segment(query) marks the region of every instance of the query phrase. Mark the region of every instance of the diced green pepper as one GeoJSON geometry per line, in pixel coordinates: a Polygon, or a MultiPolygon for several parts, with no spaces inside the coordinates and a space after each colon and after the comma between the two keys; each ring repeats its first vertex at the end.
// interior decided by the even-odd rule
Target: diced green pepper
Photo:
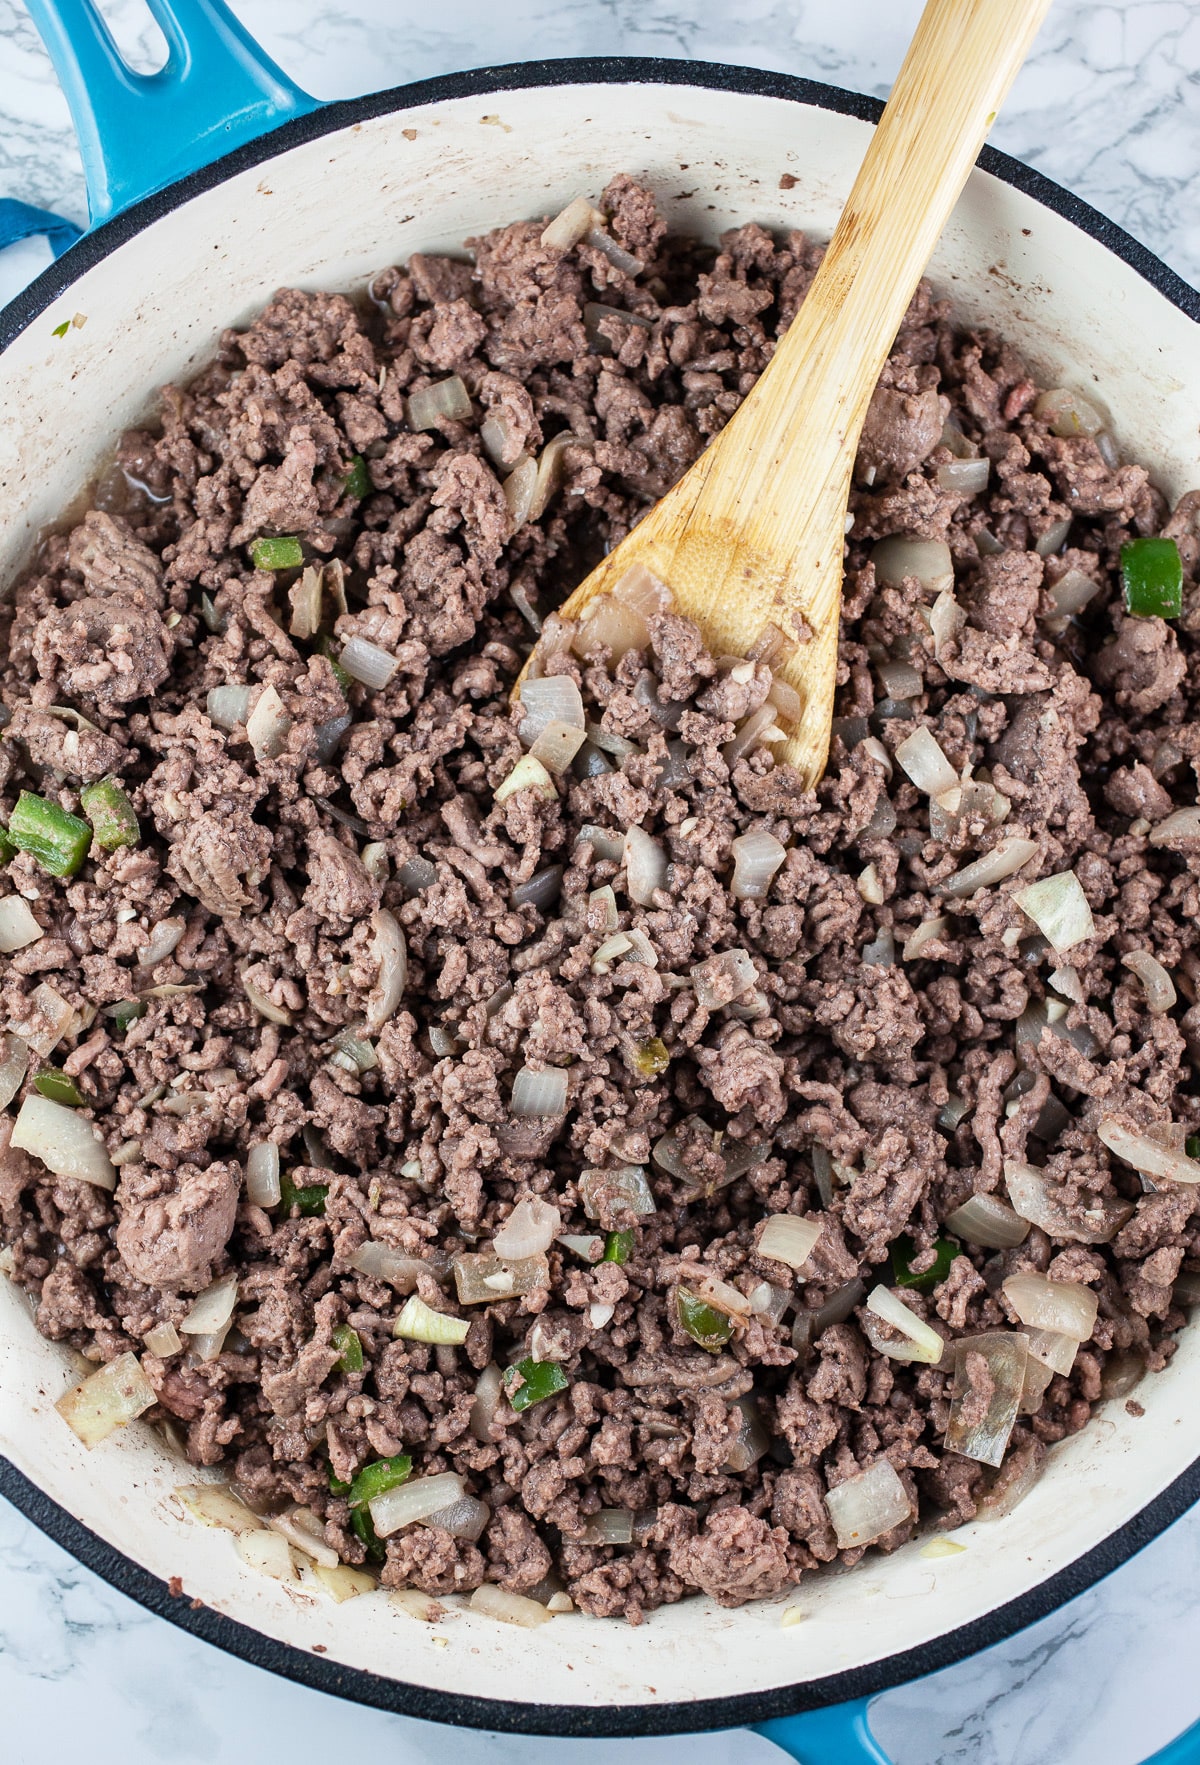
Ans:
{"type": "Polygon", "coordinates": [[[0,828],[0,864],[7,864],[17,854],[18,848],[15,842],[4,828],[0,828]]]}
{"type": "Polygon", "coordinates": [[[1185,1151],[1187,1156],[1194,1159],[1200,1159],[1200,1135],[1195,1135],[1186,1137],[1185,1146],[1185,1151]]]}
{"type": "Polygon", "coordinates": [[[364,1366],[364,1359],[361,1340],[356,1330],[345,1324],[335,1326],[332,1332],[332,1342],[340,1351],[340,1358],[337,1364],[338,1370],[347,1373],[361,1371],[364,1366]]]}
{"type": "Polygon", "coordinates": [[[530,1357],[526,1357],[505,1370],[502,1381],[505,1394],[514,1411],[520,1412],[567,1389],[570,1381],[560,1365],[555,1362],[538,1362],[530,1357]]]}
{"type": "Polygon", "coordinates": [[[328,1478],[330,1491],[334,1496],[341,1497],[349,1495],[352,1489],[352,1482],[340,1480],[331,1470],[328,1478]]]}
{"type": "Polygon", "coordinates": [[[262,537],[253,541],[250,547],[251,558],[256,568],[268,571],[277,571],[298,568],[303,564],[303,552],[300,539],[296,536],[262,537]]]}
{"type": "Polygon", "coordinates": [[[348,697],[354,680],[339,661],[332,639],[326,636],[321,639],[320,646],[321,652],[329,662],[336,681],[344,696],[348,697]]]}
{"type": "Polygon", "coordinates": [[[104,851],[137,845],[141,837],[138,819],[128,796],[116,780],[108,778],[84,788],[80,794],[81,806],[92,825],[94,842],[104,851]]]}
{"type": "Polygon", "coordinates": [[[676,1309],[680,1326],[698,1345],[711,1352],[718,1352],[731,1338],[733,1325],[730,1317],[709,1305],[688,1289],[681,1286],[676,1289],[676,1309]]]}
{"type": "Polygon", "coordinates": [[[929,1269],[921,1273],[913,1273],[910,1265],[915,1252],[915,1246],[911,1237],[903,1234],[892,1243],[890,1252],[894,1285],[908,1287],[927,1294],[946,1278],[952,1262],[961,1252],[961,1248],[957,1243],[940,1238],[935,1241],[936,1260],[929,1269]]]}
{"type": "Polygon", "coordinates": [[[352,459],[350,470],[343,483],[343,494],[361,501],[374,493],[374,488],[365,459],[359,454],[352,459]]]}
{"type": "Polygon", "coordinates": [[[92,830],[87,822],[34,793],[22,791],[10,818],[9,837],[18,849],[29,853],[49,874],[60,877],[74,875],[83,863],[92,840],[92,830]]]}
{"type": "Polygon", "coordinates": [[[280,1174],[280,1203],[285,1217],[290,1217],[292,1208],[296,1206],[303,1217],[321,1217],[325,1214],[327,1197],[327,1184],[317,1184],[301,1187],[295,1185],[287,1172],[280,1174]]]}
{"type": "Polygon", "coordinates": [[[349,1499],[351,1508],[363,1508],[379,1495],[406,1482],[411,1473],[412,1465],[411,1455],[401,1454],[369,1464],[357,1473],[352,1482],[349,1499]]]}
{"type": "Polygon", "coordinates": [[[661,1038],[653,1037],[639,1044],[636,1049],[634,1058],[637,1069],[644,1077],[657,1077],[667,1070],[670,1062],[670,1053],[661,1038]]]}
{"type": "Polygon", "coordinates": [[[56,1069],[46,1067],[34,1077],[34,1088],[44,1097],[54,1102],[71,1107],[81,1107],[86,1100],[72,1077],[56,1069]]]}
{"type": "Polygon", "coordinates": [[[62,322],[57,326],[52,329],[52,335],[57,338],[62,338],[68,334],[70,327],[70,320],[62,322]]]}
{"type": "Polygon", "coordinates": [[[1155,616],[1170,618],[1178,617],[1182,609],[1182,562],[1177,544],[1172,538],[1143,537],[1128,542],[1121,547],[1120,559],[1124,604],[1130,614],[1141,617],[1155,616]]]}
{"type": "Polygon", "coordinates": [[[608,1232],[602,1261],[623,1264],[629,1260],[634,1244],[634,1232],[630,1230],[608,1232]]]}
{"type": "Polygon", "coordinates": [[[106,1014],[112,1017],[119,1032],[124,1033],[132,1022],[136,1021],[145,1015],[147,1008],[145,1001],[130,999],[119,1001],[105,1008],[106,1014]]]}
{"type": "Polygon", "coordinates": [[[386,1547],[377,1535],[368,1509],[363,1507],[353,1509],[351,1516],[351,1528],[366,1548],[368,1559],[377,1562],[383,1562],[386,1557],[386,1547]]]}

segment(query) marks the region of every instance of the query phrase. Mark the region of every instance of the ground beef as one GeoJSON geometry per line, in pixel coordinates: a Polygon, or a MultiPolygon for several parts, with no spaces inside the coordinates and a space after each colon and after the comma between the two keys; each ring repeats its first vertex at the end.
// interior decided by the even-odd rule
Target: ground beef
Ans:
{"type": "Polygon", "coordinates": [[[56,1175],[8,1142],[39,1063],[0,1120],[1,1265],[36,1302],[39,1328],[98,1362],[134,1350],[193,1463],[224,1466],[256,1510],[312,1509],[343,1559],[446,1599],[486,1582],[631,1620],[700,1589],[725,1605],[775,1595],[839,1555],[825,1494],[885,1455],[940,1526],[972,1517],[1092,1414],[1110,1357],[1162,1367],[1200,1280],[1200,1189],[1142,1183],[1096,1136],[1103,1114],[1171,1143],[1200,1130],[1200,856],[1185,832],[1156,844],[1153,825],[1192,802],[1200,744],[1194,496],[1171,517],[1144,473],[1092,439],[1055,437],[1017,351],[919,291],[869,411],[852,494],[836,725],[827,776],[809,793],[763,740],[735,758],[730,739],[773,695],[773,639],[751,664],[710,654],[698,629],[669,608],[600,649],[552,610],[719,431],[754,382],[812,279],[820,249],[748,224],[711,247],[668,236],[651,193],[619,176],[600,202],[627,268],[585,241],[564,252],[524,221],[472,242],[473,262],[423,255],[374,277],[371,301],[285,289],[186,386],[164,389],[159,423],[126,436],[86,515],[49,536],[5,605],[0,812],[26,789],[77,815],[86,785],[118,779],[141,826],[135,846],[95,847],[74,876],[53,878],[25,851],[5,865],[43,935],[5,958],[2,1026],[46,1039],[117,1164],[115,1192],[56,1175]],[[945,1448],[955,1366],[962,1421],[979,1422],[996,1396],[987,1356],[954,1340],[1012,1327],[1000,1283],[1023,1269],[1093,1286],[1100,1314],[1070,1374],[1037,1383],[998,1471],[945,1448]],[[477,1542],[422,1524],[378,1541],[347,1487],[364,1468],[405,1453],[416,1477],[451,1472],[488,1508],[477,1542]],[[580,688],[589,737],[561,777],[498,796],[525,749],[508,694],[541,628],[537,667],[580,688]],[[945,1220],[976,1190],[1002,1197],[1012,1160],[1043,1168],[1056,1229],[999,1254],[950,1235],[945,1220]],[[556,1208],[560,1228],[530,1280],[468,1304],[455,1282],[522,1201],[556,1208]],[[1163,531],[1180,541],[1186,601],[1179,623],[1128,616],[1120,594],[1120,547],[1163,531]],[[881,583],[872,552],[896,536],[947,544],[956,598],[933,634],[916,580],[881,583]],[[1057,954],[1012,897],[1031,880],[1073,869],[1093,914],[1094,934],[1057,954]],[[225,1339],[151,1353],[145,1339],[231,1273],[238,1299],[225,1339]],[[863,1302],[882,1284],[947,1340],[941,1364],[921,1366],[863,1302]],[[918,728],[932,732],[963,784],[931,805],[892,754],[918,728]],[[1015,876],[962,898],[944,887],[953,873],[1013,836],[1037,848],[1015,876]],[[768,833],[785,854],[762,900],[730,894],[736,838],[768,833]],[[802,1276],[760,1250],[766,1218],[783,1213],[821,1227],[802,1276]],[[470,1326],[461,1349],[392,1334],[409,1294],[470,1326]],[[474,1395],[526,1358],[562,1388],[521,1410],[474,1395]],[[620,840],[634,824],[658,846],[663,886],[634,902],[620,840]],[[411,396],[457,373],[471,413],[412,430],[411,396]],[[1177,1006],[1155,1017],[1123,956],[1148,950],[1174,975],[1177,1006]],[[539,1118],[511,1112],[521,1069],[565,1081],[563,1107],[539,1118]],[[1098,585],[1080,616],[1058,618],[1051,590],[1069,569],[1098,585]],[[252,1189],[247,1165],[263,1146],[279,1150],[281,1201],[252,1189]],[[303,565],[275,570],[257,540],[296,540],[303,565]],[[971,457],[972,491],[942,468],[971,457]],[[604,1542],[611,1510],[631,1542],[604,1542]]]}

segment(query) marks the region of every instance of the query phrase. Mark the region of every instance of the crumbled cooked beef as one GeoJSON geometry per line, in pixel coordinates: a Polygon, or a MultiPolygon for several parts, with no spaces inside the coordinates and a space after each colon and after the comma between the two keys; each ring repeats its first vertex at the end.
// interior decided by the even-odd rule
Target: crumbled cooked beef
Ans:
{"type": "MultiPolygon", "coordinates": [[[[854,478],[835,741],[826,778],[809,793],[763,742],[731,761],[730,737],[775,694],[771,661],[712,656],[695,624],[667,609],[626,654],[599,653],[551,609],[729,421],[812,281],[820,249],[749,224],[710,249],[669,237],[651,193],[620,175],[599,199],[604,227],[640,270],[585,241],[562,251],[524,221],[474,241],[474,263],[425,254],[375,277],[372,303],[287,289],[119,449],[101,509],[47,539],[8,607],[0,811],[29,789],[76,813],[84,785],[118,778],[141,824],[137,846],[93,851],[75,877],[51,878],[24,852],[6,866],[43,933],[4,962],[1,1027],[48,1033],[120,1171],[115,1193],[51,1172],[8,1142],[23,1092],[0,1118],[0,1244],[45,1333],[100,1361],[134,1350],[195,1464],[223,1465],[257,1510],[310,1506],[343,1559],[446,1599],[487,1582],[632,1621],[699,1588],[725,1605],[773,1595],[839,1555],[825,1494],[884,1453],[922,1506],[953,1525],[999,1499],[1093,1411],[1110,1355],[1165,1365],[1200,1270],[1200,1190],[1167,1182],[1151,1193],[1096,1137],[1103,1113],[1171,1142],[1200,1130],[1200,887],[1192,844],[1146,837],[1190,797],[1188,769],[1200,765],[1195,494],[1170,517],[1144,474],[1089,438],[1053,436],[1019,355],[920,290],[871,405],[854,478]],[[1017,1270],[1088,1284],[1101,1299],[1093,1337],[1017,1428],[998,1472],[945,1448],[956,1340],[1007,1327],[998,1283],[1017,1270]],[[375,1544],[344,1489],[369,1464],[405,1452],[418,1476],[454,1472],[490,1512],[477,1544],[419,1524],[375,1544]],[[554,784],[495,797],[524,750],[508,695],[540,621],[542,670],[579,686],[592,739],[554,784]],[[999,1255],[962,1242],[938,1281],[937,1239],[972,1191],[1004,1197],[1006,1160],[1044,1167],[1059,1226],[999,1255]],[[1190,603],[1179,625],[1125,614],[1118,581],[1121,544],[1157,532],[1179,541],[1190,603]],[[945,541],[958,585],[935,636],[916,589],[877,581],[872,547],[894,537],[945,541]],[[1072,869],[1094,914],[1094,935],[1056,954],[1012,897],[1028,882],[1072,869]],[[238,1282],[229,1336],[162,1357],[144,1342],[226,1274],[238,1282]],[[533,1284],[480,1258],[520,1200],[558,1210],[533,1284]],[[881,1283],[947,1340],[939,1366],[915,1365],[862,1300],[881,1283]],[[932,730],[963,785],[929,804],[891,754],[917,728],[932,730]],[[768,831],[787,851],[762,901],[732,897],[733,840],[768,831]],[[567,1386],[519,1412],[493,1389],[499,1368],[527,1357],[559,1368],[567,1386]],[[959,898],[946,879],[1008,837],[1036,846],[1017,874],[959,898]],[[470,1324],[462,1349],[392,1336],[407,1293],[470,1324]],[[759,1248],[766,1218],[783,1213],[821,1228],[799,1280],[759,1248]],[[472,414],[412,432],[408,396],[455,372],[472,414]],[[663,888],[634,902],[619,840],[637,824],[662,850],[663,888]],[[1175,976],[1178,1005],[1156,1016],[1122,957],[1148,950],[1175,976]],[[520,1071],[565,1077],[566,1103],[545,1117],[512,1114],[520,1071]],[[277,1147],[285,1185],[274,1207],[249,1198],[250,1153],[277,1147]],[[337,667],[351,638],[387,653],[375,688],[337,667]],[[1050,593],[1070,569],[1097,585],[1082,613],[1064,621],[1050,593]],[[253,541],[297,540],[305,569],[256,568],[253,541]],[[460,1303],[453,1269],[493,1280],[487,1302],[460,1303]],[[633,1542],[598,1543],[603,1510],[617,1511],[633,1542]],[[909,669],[904,698],[884,704],[887,661],[909,669]],[[538,457],[537,513],[519,521],[538,457]]],[[[986,1356],[962,1353],[963,1419],[979,1420],[993,1393],[986,1356]]]]}

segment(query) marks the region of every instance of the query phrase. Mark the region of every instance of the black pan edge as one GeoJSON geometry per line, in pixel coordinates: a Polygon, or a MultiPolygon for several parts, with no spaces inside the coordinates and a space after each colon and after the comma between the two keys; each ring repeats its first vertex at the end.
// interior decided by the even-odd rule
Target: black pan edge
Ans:
{"type": "MultiPolygon", "coordinates": [[[[344,1666],[275,1641],[204,1606],[197,1607],[89,1530],[0,1456],[0,1493],[81,1563],[145,1608],[235,1656],[300,1684],[382,1710],[446,1724],[505,1732],[591,1738],[667,1735],[743,1725],[881,1692],[998,1643],[1090,1588],[1148,1544],[1200,1498],[1200,1462],[1195,1463],[1140,1513],[1075,1562],[1016,1600],[917,1649],[904,1651],[855,1670],[761,1693],[662,1704],[603,1707],[536,1705],[433,1691],[344,1666]]],[[[0,353],[85,271],[156,220],[200,193],[287,149],[371,118],[421,105],[536,86],[639,83],[688,86],[782,98],[875,122],[882,111],[882,101],[800,77],[699,61],[614,57],[534,61],[466,71],[326,105],[147,198],[78,242],[0,312],[0,353]]],[[[1200,324],[1200,294],[1127,232],[1084,201],[1008,155],[986,146],[978,164],[1099,241],[1190,318],[1200,324]]]]}

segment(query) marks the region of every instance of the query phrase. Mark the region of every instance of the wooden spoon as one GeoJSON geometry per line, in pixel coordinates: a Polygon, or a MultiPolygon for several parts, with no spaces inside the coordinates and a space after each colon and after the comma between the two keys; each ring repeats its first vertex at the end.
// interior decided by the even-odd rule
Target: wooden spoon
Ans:
{"type": "Polygon", "coordinates": [[[1051,0],[929,0],[818,274],[769,365],[730,421],[683,477],[571,594],[560,613],[575,619],[593,596],[611,588],[633,564],[644,564],[672,589],[678,610],[697,621],[713,654],[745,656],[770,623],[800,639],[771,665],[801,695],[802,711],[780,753],[812,785],[826,766],[834,697],[846,514],[855,455],[867,407],[912,295],[1005,95],[1026,55],[1051,0]]]}

